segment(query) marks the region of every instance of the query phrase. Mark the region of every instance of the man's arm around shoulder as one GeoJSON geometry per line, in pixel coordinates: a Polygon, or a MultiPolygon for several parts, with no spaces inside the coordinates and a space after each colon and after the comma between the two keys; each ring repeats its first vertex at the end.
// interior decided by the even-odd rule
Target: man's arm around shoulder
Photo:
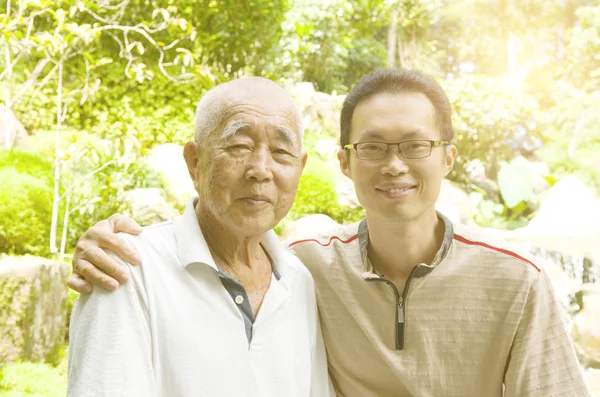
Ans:
{"type": "MultiPolygon", "coordinates": [[[[151,397],[157,395],[153,372],[152,357],[152,346],[147,307],[141,278],[133,276],[131,282],[120,286],[115,292],[109,292],[97,287],[91,294],[79,296],[71,316],[70,335],[68,387],[67,397],[116,397],[120,396],[135,397],[151,397]]],[[[122,266],[129,267],[123,261],[113,256],[122,266]]]]}

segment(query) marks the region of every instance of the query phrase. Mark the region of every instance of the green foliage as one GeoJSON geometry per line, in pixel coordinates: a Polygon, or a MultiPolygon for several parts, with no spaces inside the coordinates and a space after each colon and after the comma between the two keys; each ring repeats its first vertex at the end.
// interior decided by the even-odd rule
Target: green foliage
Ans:
{"type": "Polygon", "coordinates": [[[2,151],[0,155],[0,207],[0,252],[11,254],[29,254],[45,256],[49,254],[49,228],[51,217],[52,195],[51,173],[52,167],[51,163],[39,156],[27,153],[2,151]]]}
{"type": "Polygon", "coordinates": [[[284,25],[284,35],[280,44],[275,50],[278,55],[271,69],[266,71],[268,75],[279,75],[300,77],[305,81],[313,82],[317,89],[324,92],[347,91],[360,77],[376,68],[385,66],[385,44],[380,40],[385,33],[383,17],[385,9],[383,1],[365,1],[349,2],[342,0],[314,1],[298,1],[290,12],[284,25]]]}
{"type": "Polygon", "coordinates": [[[566,62],[562,63],[563,67],[562,74],[570,80],[573,85],[591,91],[600,89],[600,57],[597,56],[600,52],[600,5],[582,7],[578,8],[575,13],[577,19],[575,25],[571,31],[567,51],[566,62]]]}
{"type": "Polygon", "coordinates": [[[289,223],[304,216],[314,214],[323,214],[328,216],[337,222],[342,224],[358,221],[364,217],[364,210],[361,208],[351,208],[340,203],[337,196],[336,187],[336,179],[331,168],[324,161],[317,159],[311,159],[307,164],[300,180],[298,191],[293,206],[288,214],[277,226],[274,230],[278,233],[289,223]]]}
{"type": "MultiPolygon", "coordinates": [[[[214,1],[210,0],[185,0],[176,2],[178,8],[184,17],[194,26],[198,27],[194,51],[198,59],[204,64],[211,66],[230,77],[241,71],[251,74],[259,74],[280,55],[271,50],[278,43],[282,33],[281,25],[290,7],[291,0],[255,0],[251,1],[227,0],[214,1]]],[[[169,4],[175,1],[168,0],[169,4]]]]}
{"type": "Polygon", "coordinates": [[[508,163],[503,164],[498,174],[498,183],[503,200],[506,206],[511,209],[523,202],[534,203],[537,201],[533,187],[533,177],[527,165],[523,163],[522,158],[518,158],[508,163]]]}
{"type": "Polygon", "coordinates": [[[533,215],[538,206],[538,199],[534,191],[534,180],[536,176],[552,181],[552,176],[536,175],[523,157],[518,157],[507,163],[503,163],[498,174],[498,182],[500,197],[491,197],[487,191],[475,185],[471,185],[472,191],[469,195],[469,200],[474,211],[474,221],[482,226],[505,229],[513,229],[525,226],[533,215]]]}
{"type": "Polygon", "coordinates": [[[69,123],[107,139],[135,138],[142,143],[142,152],[156,144],[167,143],[183,144],[193,137],[193,125],[196,105],[202,94],[213,86],[214,82],[209,79],[199,79],[189,83],[175,83],[162,76],[157,76],[153,80],[140,83],[124,78],[118,67],[113,66],[111,71],[105,78],[103,86],[92,100],[85,104],[69,123]]]}
{"type": "Polygon", "coordinates": [[[91,136],[87,138],[81,137],[71,145],[67,152],[65,164],[65,195],[71,196],[70,218],[68,236],[68,247],[74,247],[78,238],[96,221],[107,218],[114,213],[123,212],[128,204],[123,200],[123,193],[131,189],[153,187],[161,187],[160,178],[155,172],[151,171],[146,162],[141,156],[141,146],[138,141],[132,138],[128,138],[121,140],[98,139],[91,136]]]}
{"type": "Polygon", "coordinates": [[[66,392],[67,381],[66,366],[66,362],[57,368],[45,363],[36,363],[24,362],[10,364],[0,369],[0,397],[63,397],[66,392]]]}
{"type": "Polygon", "coordinates": [[[519,90],[494,79],[471,76],[467,76],[453,80],[447,80],[443,83],[452,104],[455,133],[455,143],[458,149],[458,156],[451,179],[465,186],[469,186],[470,180],[466,167],[469,161],[478,160],[485,165],[486,175],[495,181],[501,163],[511,160],[518,150],[534,145],[540,134],[536,115],[537,105],[536,99],[519,90]]]}
{"type": "Polygon", "coordinates": [[[600,192],[600,113],[596,110],[600,109],[600,91],[586,92],[577,87],[564,83],[558,83],[551,86],[544,100],[548,109],[543,115],[541,122],[544,126],[542,139],[545,145],[535,152],[546,162],[552,175],[559,178],[570,174],[574,174],[589,186],[600,192]]]}

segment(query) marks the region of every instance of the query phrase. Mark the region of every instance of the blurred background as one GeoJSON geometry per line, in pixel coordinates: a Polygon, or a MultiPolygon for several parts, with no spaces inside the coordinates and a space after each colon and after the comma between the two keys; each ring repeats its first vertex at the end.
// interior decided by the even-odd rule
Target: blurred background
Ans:
{"type": "Polygon", "coordinates": [[[600,0],[245,0],[0,0],[0,397],[59,396],[65,395],[68,313],[77,295],[64,286],[70,270],[70,256],[78,238],[90,225],[118,211],[130,215],[144,225],[176,218],[193,191],[182,157],[182,145],[193,136],[194,104],[213,85],[241,76],[255,75],[267,77],[283,85],[303,109],[305,120],[305,147],[310,156],[293,209],[275,230],[285,239],[328,222],[350,223],[364,216],[350,184],[338,170],[336,156],[339,134],[339,111],[345,95],[362,75],[381,67],[418,68],[436,77],[451,99],[459,158],[443,188],[437,208],[455,221],[483,226],[537,255],[551,275],[588,384],[600,396],[600,48],[600,0]]]}

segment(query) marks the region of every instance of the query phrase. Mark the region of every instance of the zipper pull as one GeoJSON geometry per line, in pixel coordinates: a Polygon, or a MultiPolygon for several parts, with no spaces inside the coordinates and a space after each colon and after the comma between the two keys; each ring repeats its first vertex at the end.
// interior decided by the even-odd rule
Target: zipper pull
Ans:
{"type": "Polygon", "coordinates": [[[397,307],[397,318],[398,318],[396,326],[396,350],[404,350],[405,316],[404,310],[403,301],[402,297],[399,297],[397,307]]]}
{"type": "Polygon", "coordinates": [[[398,301],[397,307],[398,315],[398,322],[399,324],[403,324],[405,321],[405,317],[403,305],[403,299],[401,296],[398,301]]]}

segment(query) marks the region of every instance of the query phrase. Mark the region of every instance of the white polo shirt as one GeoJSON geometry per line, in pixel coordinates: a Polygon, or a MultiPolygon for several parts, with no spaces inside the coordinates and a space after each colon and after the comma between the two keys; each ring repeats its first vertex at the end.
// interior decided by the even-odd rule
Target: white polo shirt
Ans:
{"type": "Polygon", "coordinates": [[[273,277],[258,314],[252,325],[252,336],[249,342],[243,316],[238,306],[241,299],[231,296],[226,290],[199,226],[191,199],[183,216],[175,221],[148,227],[138,236],[122,235],[136,248],[142,259],[142,265],[132,266],[119,260],[131,272],[131,280],[111,293],[96,287],[91,295],[81,295],[72,311],[70,335],[68,396],[77,397],[96,396],[159,397],[282,397],[326,397],[335,395],[329,381],[326,358],[319,322],[313,281],[308,271],[295,256],[283,248],[272,230],[264,235],[261,244],[271,258],[279,280],[273,277]]]}

